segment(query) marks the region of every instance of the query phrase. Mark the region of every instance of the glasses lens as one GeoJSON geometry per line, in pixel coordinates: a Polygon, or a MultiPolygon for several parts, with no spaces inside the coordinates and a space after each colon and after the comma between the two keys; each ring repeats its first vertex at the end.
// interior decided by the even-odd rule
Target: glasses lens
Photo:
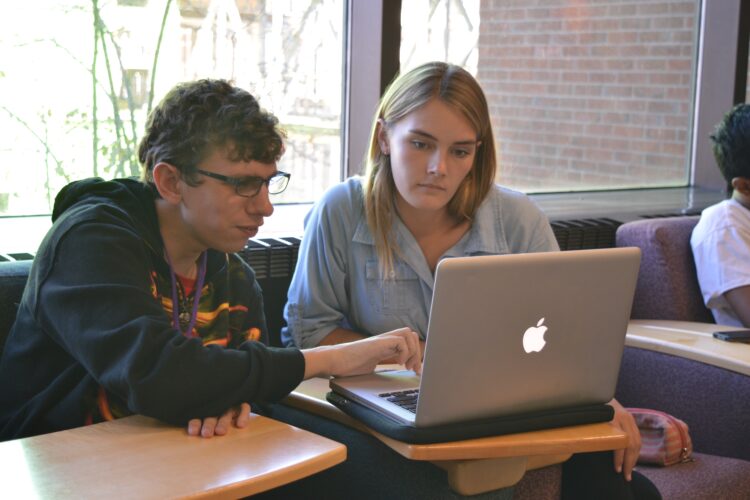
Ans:
{"type": "Polygon", "coordinates": [[[257,194],[260,190],[265,180],[257,177],[247,177],[242,179],[236,186],[236,192],[241,196],[251,197],[257,194]]]}
{"type": "Polygon", "coordinates": [[[279,173],[273,177],[269,180],[268,189],[269,194],[278,194],[284,191],[288,184],[289,177],[283,173],[279,173]]]}

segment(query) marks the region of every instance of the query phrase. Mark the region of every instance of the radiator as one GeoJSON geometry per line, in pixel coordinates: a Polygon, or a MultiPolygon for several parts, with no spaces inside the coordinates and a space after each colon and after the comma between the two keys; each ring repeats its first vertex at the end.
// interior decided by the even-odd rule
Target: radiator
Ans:
{"type": "Polygon", "coordinates": [[[256,238],[249,240],[247,245],[239,254],[254,270],[259,284],[263,290],[265,315],[268,328],[270,346],[281,346],[280,331],[286,324],[283,318],[283,309],[287,300],[287,293],[296,263],[301,239],[294,237],[286,237],[282,238],[256,238]]]}
{"type": "MultiPolygon", "coordinates": [[[[286,302],[287,291],[296,265],[301,239],[297,237],[285,237],[281,238],[252,238],[239,254],[254,269],[258,282],[263,290],[265,315],[268,326],[270,345],[280,346],[280,330],[286,325],[283,318],[283,309],[286,302]]],[[[610,218],[589,218],[552,221],[551,225],[561,250],[570,250],[615,247],[615,232],[623,222],[610,218]]],[[[0,254],[0,261],[33,260],[33,254],[21,253],[19,254],[0,254]]],[[[669,213],[671,214],[643,215],[641,218],[687,215],[692,215],[688,213],[669,213]]]]}
{"type": "Polygon", "coordinates": [[[255,271],[257,279],[290,277],[294,273],[301,238],[291,237],[282,238],[256,238],[249,240],[247,246],[239,253],[255,271]]]}
{"type": "Polygon", "coordinates": [[[595,219],[577,219],[556,221],[552,221],[550,224],[561,250],[574,250],[600,248],[607,248],[615,246],[615,234],[617,229],[623,222],[608,218],[597,218],[595,219]]]}

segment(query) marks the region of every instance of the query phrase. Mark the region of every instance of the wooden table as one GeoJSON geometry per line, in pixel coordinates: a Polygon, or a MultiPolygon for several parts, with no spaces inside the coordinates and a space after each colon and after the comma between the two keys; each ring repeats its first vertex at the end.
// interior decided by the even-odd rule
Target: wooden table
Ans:
{"type": "Polygon", "coordinates": [[[372,434],[401,455],[409,459],[429,461],[446,470],[450,487],[459,494],[472,495],[514,485],[522,478],[526,471],[565,461],[574,453],[620,449],[627,446],[627,436],[609,423],[599,423],[436,444],[420,445],[400,442],[373,431],[347,415],[324,399],[328,390],[328,379],[316,378],[305,381],[283,402],[288,405],[311,412],[372,434]]]}
{"type": "Polygon", "coordinates": [[[626,339],[627,346],[657,351],[701,362],[750,376],[750,344],[727,342],[713,338],[713,331],[723,331],[738,330],[733,326],[724,326],[708,323],[660,320],[631,320],[629,324],[626,339]]]}
{"type": "Polygon", "coordinates": [[[248,427],[241,429],[231,428],[228,435],[206,439],[187,436],[184,429],[167,425],[143,416],[132,416],[109,422],[43,435],[0,443],[0,498],[139,498],[237,498],[261,492],[316,473],[344,461],[346,457],[346,446],[278,421],[252,414],[248,427]]]}

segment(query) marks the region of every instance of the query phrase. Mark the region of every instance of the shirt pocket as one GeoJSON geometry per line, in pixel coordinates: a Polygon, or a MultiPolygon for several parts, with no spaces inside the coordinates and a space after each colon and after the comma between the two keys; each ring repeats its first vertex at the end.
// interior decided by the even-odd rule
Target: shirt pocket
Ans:
{"type": "Polygon", "coordinates": [[[409,267],[400,263],[395,264],[390,278],[382,280],[377,260],[366,262],[366,277],[367,289],[370,305],[378,312],[385,315],[390,315],[412,310],[412,309],[422,307],[422,294],[420,280],[417,274],[409,267]]]}

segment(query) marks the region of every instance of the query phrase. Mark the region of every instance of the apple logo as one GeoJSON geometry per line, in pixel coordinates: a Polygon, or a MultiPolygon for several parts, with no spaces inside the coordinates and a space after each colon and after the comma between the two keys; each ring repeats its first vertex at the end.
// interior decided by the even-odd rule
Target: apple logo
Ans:
{"type": "Polygon", "coordinates": [[[524,332],[523,339],[523,347],[526,353],[542,351],[546,343],[544,339],[544,335],[548,327],[542,324],[546,318],[542,317],[535,327],[530,327],[524,332]]]}

